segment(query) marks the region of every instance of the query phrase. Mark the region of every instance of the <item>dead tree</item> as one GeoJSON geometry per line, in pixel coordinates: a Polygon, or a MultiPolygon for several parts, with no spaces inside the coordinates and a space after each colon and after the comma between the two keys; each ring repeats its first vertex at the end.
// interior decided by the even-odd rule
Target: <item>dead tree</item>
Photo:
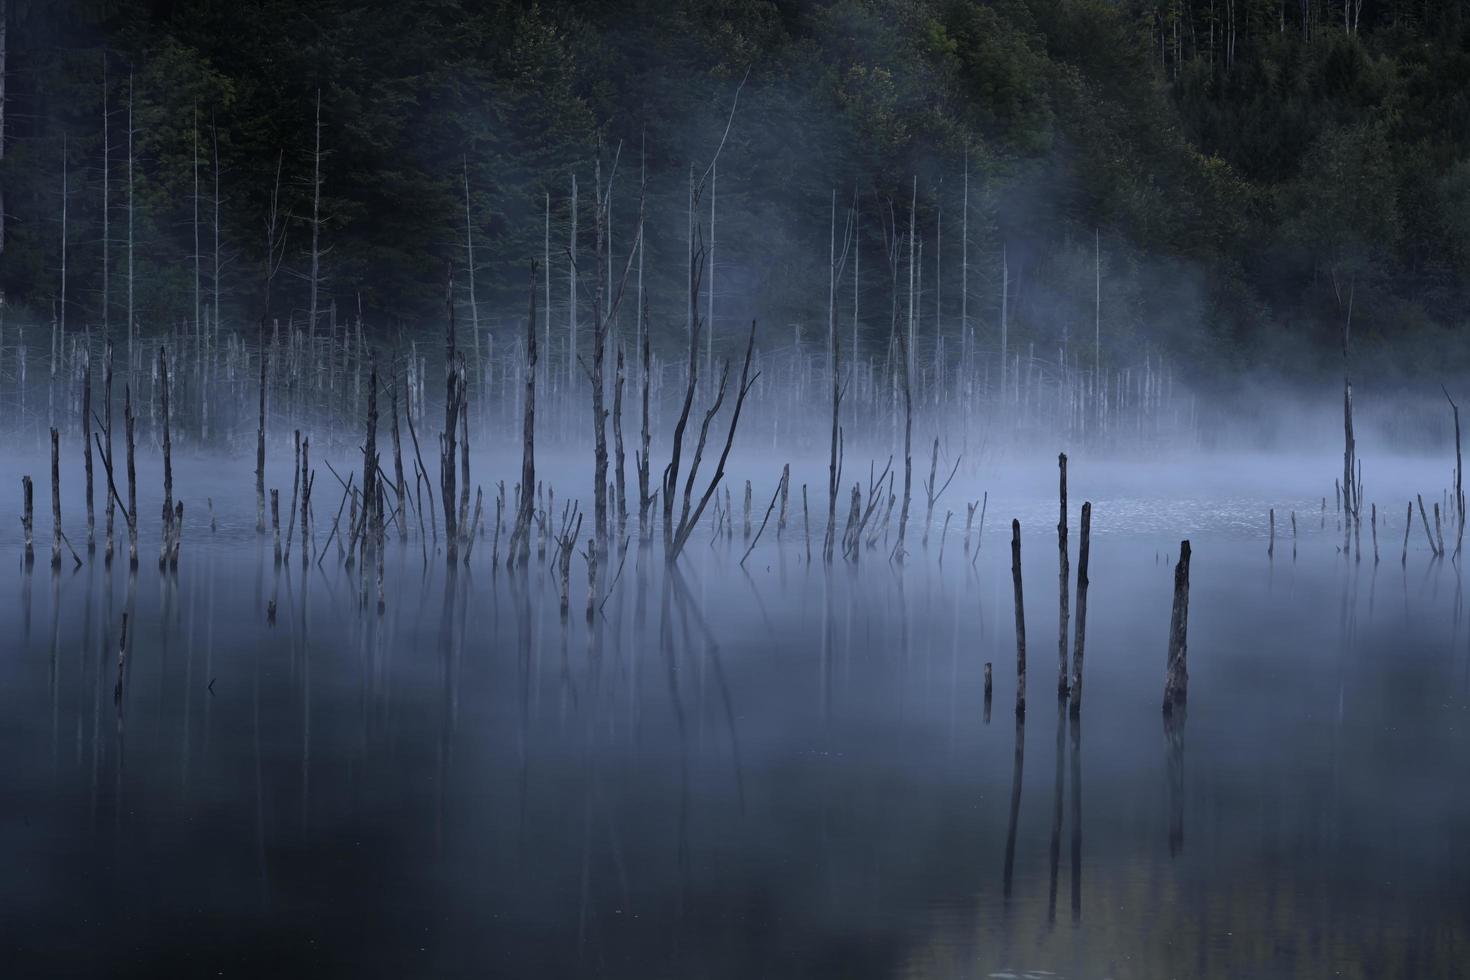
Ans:
{"type": "Polygon", "coordinates": [[[570,564],[575,543],[579,539],[582,516],[577,505],[574,501],[563,512],[560,529],[555,538],[557,548],[555,559],[558,571],[560,590],[560,612],[564,619],[569,609],[569,592],[570,564]]]}
{"type": "Polygon", "coordinates": [[[1024,609],[1021,558],[1021,530],[1019,520],[1013,519],[1012,526],[1012,572],[1014,599],[1017,654],[1017,673],[1016,714],[1018,719],[1024,715],[1025,709],[1026,666],[1024,609]]]}
{"type": "Polygon", "coordinates": [[[1059,490],[1060,498],[1060,514],[1058,526],[1059,561],[1059,656],[1058,697],[1065,698],[1068,693],[1068,659],[1067,655],[1069,614],[1069,574],[1067,500],[1067,456],[1063,453],[1058,456],[1060,480],[1059,490]]]}
{"type": "Polygon", "coordinates": [[[94,481],[91,418],[92,373],[90,359],[90,348],[84,354],[82,404],[82,434],[84,446],[85,488],[85,506],[87,529],[86,547],[89,555],[95,551],[94,481]]]}
{"type": "Polygon", "coordinates": [[[646,305],[640,314],[642,326],[640,331],[641,345],[641,450],[635,451],[635,458],[639,487],[639,532],[640,542],[650,541],[652,537],[651,515],[654,498],[650,491],[651,476],[649,455],[651,442],[650,421],[650,372],[651,350],[646,321],[648,316],[646,305]]]}
{"type": "Polygon", "coordinates": [[[607,184],[602,183],[600,159],[596,170],[595,263],[596,284],[593,303],[592,365],[586,371],[591,389],[594,443],[594,539],[602,554],[606,554],[608,536],[606,491],[608,463],[604,371],[609,331],[622,301],[638,250],[647,183],[640,187],[638,232],[628,250],[620,278],[615,287],[609,278],[608,234],[607,229],[611,192],[621,151],[614,156],[607,184]]]}
{"type": "Polygon", "coordinates": [[[128,489],[127,506],[125,512],[129,535],[129,564],[131,569],[136,569],[138,565],[138,533],[136,487],[135,448],[135,426],[136,420],[131,397],[131,385],[125,385],[125,399],[124,412],[126,455],[126,470],[128,489]]]}
{"type": "Polygon", "coordinates": [[[256,529],[258,534],[264,534],[265,486],[265,439],[267,355],[263,347],[260,354],[258,393],[258,418],[256,456],[256,492],[257,514],[256,529]]]}
{"type": "Polygon", "coordinates": [[[33,487],[32,478],[25,474],[22,478],[23,500],[23,511],[22,520],[24,540],[24,560],[27,567],[33,564],[34,558],[33,531],[34,524],[33,515],[33,487]]]}
{"type": "Polygon", "coordinates": [[[1187,700],[1188,677],[1187,660],[1187,635],[1190,561],[1191,555],[1190,541],[1184,539],[1181,543],[1178,562],[1175,569],[1173,606],[1171,615],[1163,710],[1166,715],[1173,713],[1176,708],[1182,708],[1187,700]]]}
{"type": "Polygon", "coordinates": [[[731,450],[745,400],[756,379],[749,374],[756,323],[752,321],[734,406],[729,423],[725,443],[714,472],[697,505],[693,505],[692,496],[711,421],[718,411],[725,396],[729,370],[728,361],[724,364],[714,402],[705,414],[684,487],[681,514],[676,525],[673,519],[673,504],[679,481],[680,452],[696,385],[698,324],[696,320],[696,332],[691,336],[690,353],[690,370],[681,414],[675,428],[671,460],[664,472],[663,480],[666,563],[674,564],[724,477],[724,468],[731,450]]]}
{"type": "MultiPolygon", "coordinates": [[[[104,376],[103,395],[104,407],[101,426],[106,445],[100,447],[99,451],[111,482],[113,446],[112,417],[113,344],[110,338],[105,342],[104,353],[104,376]]],[[[105,529],[104,562],[110,565],[114,551],[115,493],[109,493],[105,499],[105,529]]]]}
{"type": "Polygon", "coordinates": [[[1445,387],[1441,385],[1442,391],[1452,407],[1454,422],[1456,450],[1455,487],[1456,545],[1454,554],[1457,559],[1461,552],[1466,521],[1466,501],[1463,489],[1463,472],[1460,419],[1457,405],[1450,397],[1445,387]]]}
{"type": "Polygon", "coordinates": [[[51,566],[55,569],[60,567],[62,536],[59,476],[59,432],[53,425],[50,429],[52,506],[53,524],[53,540],[51,556],[51,566]]]}
{"type": "Polygon", "coordinates": [[[628,514],[627,510],[625,472],[625,455],[622,425],[623,405],[623,392],[625,383],[624,356],[623,345],[618,343],[616,350],[614,393],[614,406],[612,416],[612,424],[614,435],[614,456],[615,464],[614,475],[617,525],[619,538],[625,534],[628,514]]]}
{"type": "Polygon", "coordinates": [[[1071,691],[1071,712],[1075,716],[1081,712],[1086,618],[1087,605],[1088,569],[1090,550],[1090,522],[1092,509],[1090,502],[1084,502],[1081,512],[1081,533],[1077,574],[1077,610],[1071,691]]]}
{"type": "Polygon", "coordinates": [[[523,447],[520,488],[518,493],[516,518],[507,549],[507,563],[509,567],[525,564],[529,558],[530,528],[534,510],[535,462],[536,365],[538,356],[536,331],[537,263],[532,259],[530,269],[530,293],[526,340],[525,379],[523,414],[523,447]]]}
{"type": "MultiPolygon", "coordinates": [[[[461,395],[459,388],[460,371],[458,362],[460,358],[456,348],[454,304],[454,277],[452,263],[448,270],[446,293],[446,381],[445,424],[440,436],[440,453],[441,496],[444,520],[447,560],[452,565],[457,562],[458,544],[456,505],[455,435],[459,418],[461,395]]],[[[370,490],[365,482],[363,489],[365,496],[370,490]]]]}
{"type": "Polygon", "coordinates": [[[160,346],[158,364],[159,370],[163,432],[162,442],[164,491],[163,514],[163,544],[160,556],[160,568],[164,566],[173,553],[174,521],[171,434],[170,387],[166,349],[160,346]]]}
{"type": "MultiPolygon", "coordinates": [[[[377,409],[377,379],[375,354],[370,354],[365,441],[363,449],[363,475],[361,483],[363,497],[362,514],[362,524],[364,531],[361,540],[362,569],[366,571],[367,549],[373,536],[371,532],[379,528],[381,521],[381,502],[379,498],[378,457],[376,440],[378,416],[377,409]]],[[[450,429],[446,441],[452,448],[454,431],[450,429]]],[[[375,550],[379,548],[380,542],[372,539],[371,544],[375,550]]]]}

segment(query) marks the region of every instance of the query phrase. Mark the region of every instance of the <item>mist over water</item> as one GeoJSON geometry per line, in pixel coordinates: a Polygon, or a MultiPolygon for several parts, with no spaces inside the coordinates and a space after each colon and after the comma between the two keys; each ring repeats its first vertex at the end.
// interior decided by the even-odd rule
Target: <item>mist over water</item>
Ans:
{"type": "MultiPolygon", "coordinates": [[[[729,461],[735,527],[716,536],[708,517],[674,572],[634,540],[601,613],[585,618],[585,563],[573,562],[570,615],[559,615],[556,580],[534,550],[526,574],[492,567],[493,522],[461,569],[389,533],[383,614],[331,549],[274,565],[269,537],[254,534],[253,459],[180,454],[174,484],[187,509],[178,573],[156,570],[158,458],[140,457],[141,567],[47,567],[49,494],[38,479],[37,565],[0,569],[0,627],[11,640],[0,669],[7,886],[0,897],[18,975],[288,971],[321,975],[900,976],[1154,976],[1451,975],[1464,954],[1470,799],[1457,775],[1470,738],[1470,632],[1457,562],[1434,559],[1416,522],[1402,563],[1405,502],[1444,481],[1444,459],[1365,460],[1367,496],[1380,501],[1379,550],[1346,556],[1329,475],[1341,459],[1201,453],[1119,463],[1077,452],[1068,463],[1073,574],[1082,500],[1093,503],[1085,705],[1076,723],[1053,700],[1057,639],[1056,461],[1043,455],[963,466],[937,505],[927,547],[916,525],[902,567],[878,545],[854,562],[820,562],[822,514],[814,513],[810,564],[797,493],[778,541],[775,514],[743,566],[742,482],[751,479],[757,528],[784,460],[747,449],[729,461]],[[1193,542],[1188,715],[1168,729],[1159,715],[1173,570],[1181,537],[1193,542]],[[1026,721],[1017,727],[1008,522],[1021,520],[1029,676],[1026,721]],[[964,503],[987,493],[985,524],[963,548],[964,503]],[[113,700],[122,612],[131,623],[121,696],[113,700]],[[1267,556],[1267,509],[1277,516],[1274,554],[1267,556]],[[993,663],[994,695],[986,706],[981,675],[993,663]],[[201,498],[212,497],[218,530],[210,532],[201,498]]],[[[557,449],[540,462],[558,497],[587,492],[587,456],[557,449]]],[[[825,507],[826,458],[793,459],[792,483],[825,507]]],[[[513,457],[489,446],[475,454],[473,482],[486,487],[516,470],[513,457]]],[[[85,541],[75,467],[64,472],[63,517],[72,544],[85,541]]],[[[342,490],[315,490],[320,548],[342,490]]],[[[46,457],[20,451],[0,483],[45,470],[46,457]]],[[[916,451],[914,524],[924,521],[923,462],[916,451]]],[[[18,523],[5,523],[0,548],[19,557],[18,523]]],[[[273,444],[268,486],[290,481],[273,444]]]]}

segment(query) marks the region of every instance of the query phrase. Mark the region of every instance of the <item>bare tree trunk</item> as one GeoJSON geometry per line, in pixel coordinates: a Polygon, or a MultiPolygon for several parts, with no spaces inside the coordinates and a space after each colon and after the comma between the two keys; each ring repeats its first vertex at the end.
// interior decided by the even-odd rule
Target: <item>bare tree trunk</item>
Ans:
{"type": "Polygon", "coordinates": [[[628,515],[627,511],[625,473],[625,453],[622,427],[623,405],[623,393],[625,382],[624,357],[623,345],[619,342],[616,351],[614,394],[614,405],[612,419],[614,438],[614,448],[615,468],[614,475],[618,533],[619,538],[625,533],[628,515]]]}
{"type": "Polygon", "coordinates": [[[128,524],[129,540],[129,564],[131,569],[136,569],[138,564],[138,534],[135,457],[135,429],[136,417],[133,410],[131,394],[131,385],[125,385],[124,414],[126,450],[126,467],[128,491],[127,511],[125,515],[128,524]]]}
{"type": "Polygon", "coordinates": [[[256,455],[256,492],[257,514],[256,529],[258,534],[264,534],[265,483],[264,479],[265,463],[266,376],[267,368],[267,355],[263,347],[260,352],[258,421],[256,455]]]}
{"type": "Polygon", "coordinates": [[[62,538],[59,465],[59,432],[53,425],[50,429],[52,506],[53,524],[53,540],[51,556],[51,564],[54,569],[60,567],[62,538]]]}
{"type": "Polygon", "coordinates": [[[160,568],[165,565],[173,550],[174,520],[171,434],[170,384],[166,349],[160,346],[158,364],[159,370],[163,432],[162,440],[164,492],[163,515],[164,528],[163,537],[163,548],[160,554],[160,568]]]}
{"type": "Polygon", "coordinates": [[[1067,655],[1069,614],[1069,575],[1066,458],[1065,453],[1059,454],[1060,494],[1060,514],[1058,528],[1059,558],[1059,659],[1058,694],[1061,699],[1068,695],[1068,672],[1067,655]]]}
{"type": "Polygon", "coordinates": [[[1071,694],[1071,711],[1074,716],[1081,713],[1087,598],[1090,545],[1091,502],[1084,502],[1081,513],[1081,534],[1077,575],[1077,611],[1071,694]]]}
{"type": "Polygon", "coordinates": [[[1018,718],[1024,716],[1025,708],[1026,668],[1025,641],[1025,627],[1021,559],[1021,530],[1019,520],[1012,520],[1012,572],[1015,612],[1017,655],[1017,673],[1016,714],[1018,718]]]}
{"type": "Polygon", "coordinates": [[[523,409],[523,447],[521,477],[517,501],[517,516],[507,549],[507,562],[509,566],[524,565],[529,558],[530,528],[534,511],[535,461],[536,365],[538,356],[536,332],[536,288],[537,264],[532,259],[530,270],[530,293],[527,332],[525,371],[525,391],[523,409]]]}
{"type": "Polygon", "coordinates": [[[25,474],[22,478],[23,500],[23,513],[22,520],[24,540],[24,560],[27,568],[34,562],[34,554],[33,531],[34,526],[33,507],[33,487],[32,478],[25,474]]]}
{"type": "Polygon", "coordinates": [[[400,542],[407,542],[407,501],[406,484],[402,460],[402,453],[398,405],[398,384],[395,380],[391,388],[390,406],[392,413],[391,435],[393,440],[395,493],[398,508],[397,529],[400,542]]]}
{"type": "Polygon", "coordinates": [[[92,387],[91,352],[88,348],[84,356],[82,406],[82,435],[84,444],[85,492],[85,507],[87,527],[87,550],[89,555],[95,552],[94,472],[93,466],[91,416],[92,416],[91,399],[92,387]]]}
{"type": "MultiPolygon", "coordinates": [[[[113,456],[112,407],[113,343],[110,338],[105,341],[104,350],[104,393],[103,434],[106,440],[105,447],[101,450],[110,485],[112,481],[113,456]]],[[[114,552],[115,494],[110,493],[105,496],[105,529],[104,562],[110,565],[114,552]]]]}
{"type": "MultiPolygon", "coordinates": [[[[362,524],[364,531],[362,538],[362,569],[366,572],[367,549],[373,532],[380,524],[382,503],[378,496],[379,480],[378,476],[377,429],[377,387],[376,356],[372,353],[369,358],[369,378],[365,441],[363,451],[363,476],[361,485],[363,490],[363,503],[362,524]]],[[[445,441],[452,447],[454,436],[452,427],[447,432],[445,441]]],[[[379,550],[380,542],[372,541],[373,550],[379,550]]]]}
{"type": "Polygon", "coordinates": [[[1164,714],[1171,714],[1176,707],[1182,708],[1187,700],[1188,677],[1187,660],[1187,636],[1190,562],[1191,550],[1189,541],[1185,540],[1181,542],[1178,562],[1175,571],[1173,605],[1170,624],[1169,645],[1163,708],[1164,714]]]}
{"type": "MultiPolygon", "coordinates": [[[[445,424],[440,437],[441,449],[441,498],[445,523],[447,560],[452,565],[456,563],[458,554],[458,535],[456,517],[455,435],[459,414],[458,368],[455,331],[453,273],[452,264],[449,270],[446,294],[447,323],[446,328],[446,395],[445,424]]],[[[364,495],[369,489],[364,485],[364,495]]]]}

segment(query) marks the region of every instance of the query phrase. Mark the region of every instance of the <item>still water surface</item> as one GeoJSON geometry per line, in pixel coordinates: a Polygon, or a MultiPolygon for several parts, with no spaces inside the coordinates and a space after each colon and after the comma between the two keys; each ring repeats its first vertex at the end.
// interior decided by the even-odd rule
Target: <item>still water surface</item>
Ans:
{"type": "MultiPolygon", "coordinates": [[[[1085,707],[1074,725],[1056,708],[1057,558],[1054,504],[992,500],[978,560],[968,561],[955,519],[938,562],[938,530],[901,573],[873,551],[858,566],[807,564],[798,518],[776,544],[773,524],[742,571],[743,542],[698,536],[676,577],[634,546],[611,598],[590,626],[583,615],[585,566],[575,561],[571,615],[562,622],[553,578],[540,563],[525,578],[491,570],[486,539],[459,573],[390,541],[386,611],[358,609],[356,579],[332,561],[276,567],[250,529],[254,507],[220,507],[220,531],[190,524],[177,578],[160,577],[147,534],[141,569],[65,568],[0,568],[0,955],[6,975],[809,977],[1452,977],[1470,960],[1470,635],[1460,571],[1414,540],[1401,566],[1402,513],[1381,534],[1382,562],[1344,560],[1333,513],[1302,520],[1295,556],[1283,516],[1273,559],[1266,556],[1265,501],[1248,491],[1178,498],[1095,497],[1085,707]],[[1189,713],[1170,731],[1159,713],[1175,551],[1183,533],[1193,538],[1189,713]],[[1015,652],[1007,527],[1013,513],[1023,516],[1030,681],[1025,725],[1014,722],[1015,652]],[[118,629],[130,610],[129,659],[116,703],[118,629]],[[994,701],[987,713],[981,673],[994,662],[994,701]]],[[[1071,520],[1074,575],[1081,494],[1075,488],[1071,520]]]]}

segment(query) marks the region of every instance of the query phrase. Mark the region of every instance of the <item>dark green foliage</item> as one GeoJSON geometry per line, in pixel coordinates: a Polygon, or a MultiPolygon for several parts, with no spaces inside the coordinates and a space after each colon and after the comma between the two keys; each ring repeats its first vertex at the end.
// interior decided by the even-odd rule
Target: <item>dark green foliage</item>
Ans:
{"type": "Polygon", "coordinates": [[[214,130],[220,158],[223,327],[250,331],[261,316],[304,319],[314,98],[322,94],[324,309],[334,300],[340,324],[362,309],[370,331],[430,325],[441,315],[444,262],[463,263],[465,171],[476,243],[476,285],[483,326],[508,340],[516,336],[526,259],[542,255],[547,194],[551,202],[552,324],[563,325],[570,176],[583,182],[580,255],[591,255],[592,161],[621,152],[612,206],[613,253],[620,258],[632,238],[641,150],[650,176],[646,277],[657,332],[677,337],[683,330],[688,176],[708,166],[740,79],[748,77],[717,183],[717,344],[754,316],[784,343],[797,323],[813,338],[824,330],[830,193],[862,210],[862,343],[869,354],[885,350],[895,287],[883,256],[885,235],[907,230],[911,181],[917,176],[924,265],[923,333],[933,347],[934,228],[943,210],[941,333],[958,337],[961,185],[967,159],[970,176],[970,324],[982,349],[994,346],[1002,244],[1011,268],[1011,345],[1091,352],[1094,233],[1102,235],[1104,358],[1132,358],[1159,347],[1181,356],[1195,374],[1282,361],[1331,366],[1349,291],[1360,345],[1405,369],[1443,356],[1463,321],[1470,270],[1470,16],[1465,3],[1372,3],[1345,29],[1340,0],[991,0],[734,0],[727,2],[440,0],[204,0],[118,3],[11,3],[4,181],[7,218],[0,281],[13,319],[49,320],[59,291],[62,140],[69,167],[67,327],[102,323],[102,98],[110,108],[110,323],[123,323],[128,92],[132,73],[138,318],[145,334],[175,329],[194,316],[194,151],[199,144],[204,292],[213,300],[214,130]],[[291,214],[285,264],[264,310],[265,216],[279,153],[284,153],[282,201],[291,214]]]}

